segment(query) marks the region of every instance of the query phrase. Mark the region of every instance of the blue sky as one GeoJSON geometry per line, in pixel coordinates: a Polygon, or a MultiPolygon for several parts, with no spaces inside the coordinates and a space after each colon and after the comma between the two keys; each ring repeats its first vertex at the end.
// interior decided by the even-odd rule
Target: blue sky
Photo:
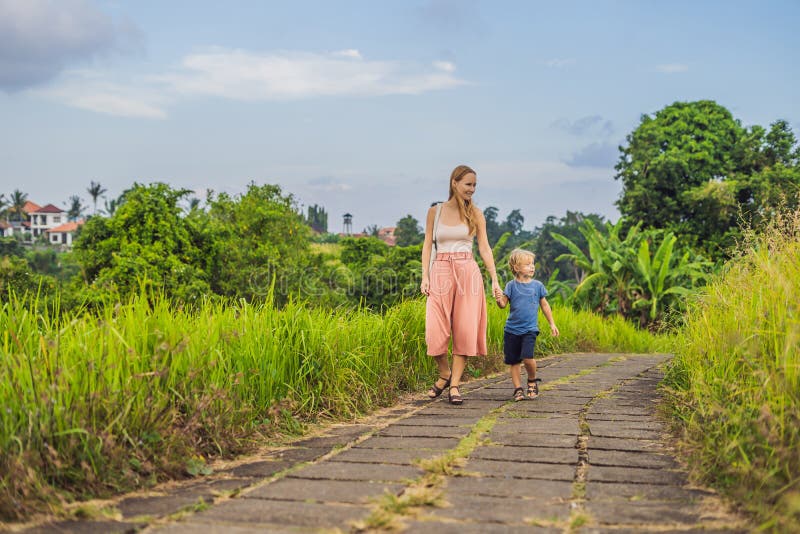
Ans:
{"type": "Polygon", "coordinates": [[[800,131],[800,111],[797,103],[800,2],[692,2],[598,1],[568,2],[436,0],[416,1],[358,1],[48,0],[0,0],[0,193],[23,189],[33,201],[65,206],[70,195],[79,194],[89,205],[88,182],[100,181],[114,197],[134,182],[164,181],[176,187],[241,193],[250,181],[279,184],[302,205],[323,204],[329,213],[329,230],[341,231],[341,214],[352,212],[355,230],[371,225],[389,226],[408,213],[422,221],[429,202],[446,199],[448,174],[456,164],[467,163],[478,171],[477,205],[499,207],[501,219],[514,208],[521,209],[527,230],[569,209],[598,213],[615,220],[620,184],[613,179],[618,146],[644,115],[676,101],[712,99],[727,107],[745,126],[785,119],[800,131]]]}

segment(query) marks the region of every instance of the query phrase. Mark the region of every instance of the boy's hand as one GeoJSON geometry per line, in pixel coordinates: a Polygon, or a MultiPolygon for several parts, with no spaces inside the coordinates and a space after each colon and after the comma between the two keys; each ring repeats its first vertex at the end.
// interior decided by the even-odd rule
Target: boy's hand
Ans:
{"type": "Polygon", "coordinates": [[[503,291],[498,286],[494,286],[493,289],[493,295],[496,301],[502,299],[503,295],[503,291]]]}
{"type": "Polygon", "coordinates": [[[550,326],[551,330],[551,333],[553,337],[558,337],[560,334],[559,330],[555,324],[551,324],[550,326]]]}

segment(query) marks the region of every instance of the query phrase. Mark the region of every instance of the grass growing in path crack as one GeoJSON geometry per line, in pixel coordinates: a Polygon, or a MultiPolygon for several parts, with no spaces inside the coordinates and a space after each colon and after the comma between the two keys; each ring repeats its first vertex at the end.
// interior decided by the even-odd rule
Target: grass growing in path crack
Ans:
{"type": "Polygon", "coordinates": [[[373,530],[399,530],[402,526],[400,521],[402,517],[415,514],[418,509],[425,506],[441,507],[446,505],[443,495],[443,488],[446,476],[455,476],[463,474],[460,470],[466,458],[479,446],[483,445],[486,440],[485,436],[495,425],[498,414],[505,410],[507,404],[492,411],[474,424],[469,433],[452,449],[437,457],[417,461],[416,464],[427,473],[412,481],[399,495],[387,493],[380,498],[370,515],[365,519],[355,524],[354,528],[358,531],[373,530]]]}

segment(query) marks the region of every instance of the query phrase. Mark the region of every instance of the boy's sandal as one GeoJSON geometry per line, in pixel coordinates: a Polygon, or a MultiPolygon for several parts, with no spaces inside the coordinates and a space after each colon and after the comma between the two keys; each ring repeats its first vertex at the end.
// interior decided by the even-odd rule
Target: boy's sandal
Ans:
{"type": "Polygon", "coordinates": [[[527,394],[528,398],[534,398],[538,397],[539,393],[538,382],[541,382],[542,379],[536,378],[532,380],[528,380],[527,385],[527,394]]]}
{"type": "Polygon", "coordinates": [[[450,384],[451,379],[450,377],[446,378],[440,376],[439,379],[446,381],[442,387],[438,387],[434,381],[434,383],[428,392],[428,397],[431,399],[435,399],[439,397],[443,392],[450,384]]]}
{"type": "Polygon", "coordinates": [[[525,400],[525,395],[523,392],[523,388],[521,387],[516,387],[514,391],[513,396],[513,400],[516,402],[525,400]]]}
{"type": "Polygon", "coordinates": [[[463,399],[461,395],[460,396],[459,386],[450,386],[448,393],[448,398],[450,403],[454,405],[460,405],[463,403],[463,399]],[[452,393],[453,388],[458,392],[454,396],[452,393]]]}

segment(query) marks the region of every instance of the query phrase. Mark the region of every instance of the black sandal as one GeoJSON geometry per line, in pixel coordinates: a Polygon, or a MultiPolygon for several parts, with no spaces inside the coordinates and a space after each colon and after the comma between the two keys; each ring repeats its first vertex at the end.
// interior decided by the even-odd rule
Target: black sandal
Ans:
{"type": "Polygon", "coordinates": [[[521,387],[516,387],[513,393],[513,399],[516,403],[517,402],[525,400],[525,395],[523,392],[523,388],[521,387]]]}
{"type": "Polygon", "coordinates": [[[528,379],[527,384],[527,397],[531,399],[538,397],[539,393],[538,382],[541,382],[541,379],[537,378],[532,379],[534,380],[528,379]]]}
{"type": "Polygon", "coordinates": [[[461,395],[460,396],[459,386],[450,386],[448,393],[448,398],[450,403],[454,405],[460,405],[463,403],[463,399],[461,395]],[[451,391],[456,388],[457,394],[453,395],[451,391]]]}
{"type": "Polygon", "coordinates": [[[450,384],[451,379],[450,377],[446,378],[440,376],[439,379],[444,380],[445,384],[441,388],[437,386],[435,381],[431,388],[428,392],[428,397],[431,399],[435,399],[439,397],[443,392],[450,384]],[[433,395],[430,394],[433,392],[433,395]]]}

